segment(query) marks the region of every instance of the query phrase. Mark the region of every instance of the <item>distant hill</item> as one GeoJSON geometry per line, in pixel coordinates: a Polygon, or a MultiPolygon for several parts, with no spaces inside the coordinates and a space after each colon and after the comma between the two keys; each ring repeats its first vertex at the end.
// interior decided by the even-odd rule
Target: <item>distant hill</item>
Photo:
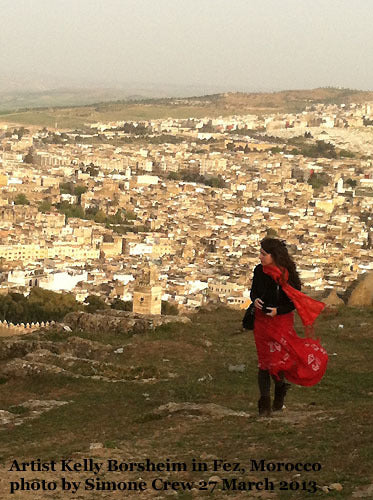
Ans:
{"type": "Polygon", "coordinates": [[[61,128],[75,127],[96,121],[125,120],[143,120],[172,117],[177,118],[216,116],[225,116],[235,114],[264,114],[280,112],[301,112],[309,105],[321,103],[328,104],[359,103],[373,100],[373,92],[349,89],[320,88],[311,90],[298,90],[264,93],[228,93],[189,97],[155,98],[147,98],[145,94],[128,96],[124,99],[120,91],[104,89],[82,91],[63,89],[53,91],[29,92],[22,95],[15,93],[0,93],[0,122],[53,127],[57,124],[61,128]]]}
{"type": "MultiPolygon", "coordinates": [[[[10,112],[33,108],[50,107],[59,107],[80,106],[99,102],[112,101],[118,99],[142,99],[142,93],[130,95],[127,92],[116,89],[67,89],[40,90],[18,91],[0,91],[0,112],[10,112]]],[[[148,93],[144,95],[148,98],[148,93]]]]}

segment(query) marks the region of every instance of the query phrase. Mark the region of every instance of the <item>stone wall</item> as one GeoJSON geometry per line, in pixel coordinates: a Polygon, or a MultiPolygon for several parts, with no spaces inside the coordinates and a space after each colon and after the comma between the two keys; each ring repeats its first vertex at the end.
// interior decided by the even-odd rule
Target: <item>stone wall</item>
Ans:
{"type": "Polygon", "coordinates": [[[40,328],[48,327],[54,325],[55,323],[54,321],[50,322],[43,322],[29,323],[23,324],[25,323],[15,324],[11,323],[4,320],[5,321],[0,321],[0,336],[22,335],[23,334],[30,333],[40,328]]]}
{"type": "Polygon", "coordinates": [[[140,333],[148,330],[152,330],[157,327],[169,323],[187,323],[192,321],[188,318],[184,316],[148,315],[116,310],[102,310],[92,314],[84,312],[73,312],[66,315],[63,321],[67,325],[73,330],[78,330],[96,333],[101,333],[105,336],[105,332],[116,333],[140,333]]]}

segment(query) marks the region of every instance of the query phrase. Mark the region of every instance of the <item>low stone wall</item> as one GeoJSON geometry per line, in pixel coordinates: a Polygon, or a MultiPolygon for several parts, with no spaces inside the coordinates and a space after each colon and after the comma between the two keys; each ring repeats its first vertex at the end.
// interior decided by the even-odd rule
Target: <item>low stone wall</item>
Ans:
{"type": "Polygon", "coordinates": [[[11,323],[4,320],[5,321],[0,321],[0,336],[4,336],[19,335],[30,333],[40,328],[48,327],[54,325],[55,323],[54,321],[48,322],[25,323],[15,324],[11,323]]]}

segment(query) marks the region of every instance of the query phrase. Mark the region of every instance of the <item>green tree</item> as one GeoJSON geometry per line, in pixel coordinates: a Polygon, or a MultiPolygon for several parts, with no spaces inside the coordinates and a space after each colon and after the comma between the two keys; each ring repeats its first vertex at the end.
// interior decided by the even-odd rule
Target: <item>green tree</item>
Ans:
{"type": "Polygon", "coordinates": [[[102,210],[98,210],[94,217],[94,221],[97,223],[105,223],[106,221],[106,216],[102,210]]]}
{"type": "Polygon", "coordinates": [[[38,211],[43,213],[47,213],[51,211],[51,209],[52,205],[51,205],[50,201],[46,200],[41,201],[38,206],[38,211]]]}
{"type": "Polygon", "coordinates": [[[92,177],[97,177],[97,176],[99,172],[99,168],[97,167],[92,163],[89,163],[91,164],[87,167],[86,172],[92,177]]]}
{"type": "Polygon", "coordinates": [[[26,196],[22,192],[15,197],[14,202],[15,205],[30,205],[30,203],[26,196]]]}
{"type": "Polygon", "coordinates": [[[320,189],[323,187],[328,185],[329,181],[329,176],[326,174],[322,172],[323,173],[313,173],[310,177],[307,183],[311,185],[313,189],[320,189]]]}
{"type": "Polygon", "coordinates": [[[167,301],[162,300],[161,305],[161,314],[164,315],[168,315],[177,316],[178,314],[178,308],[176,305],[172,304],[167,301]]]}
{"type": "Polygon", "coordinates": [[[23,318],[25,317],[25,313],[26,299],[22,296],[24,300],[22,302],[19,297],[14,296],[22,295],[20,294],[10,294],[6,295],[0,295],[0,319],[3,320],[14,323],[18,323],[23,322],[23,318]]]}
{"type": "Polygon", "coordinates": [[[34,162],[34,160],[33,151],[31,147],[28,152],[23,159],[24,163],[31,164],[35,163],[34,162]]]}
{"type": "Polygon", "coordinates": [[[108,308],[107,304],[104,301],[104,300],[99,297],[95,295],[90,295],[85,299],[84,303],[87,304],[86,307],[86,311],[90,313],[93,313],[97,311],[97,310],[106,309],[108,308]]]}
{"type": "Polygon", "coordinates": [[[217,176],[219,177],[212,177],[204,183],[212,187],[221,188],[227,187],[225,182],[221,176],[217,176]]]}
{"type": "Polygon", "coordinates": [[[64,201],[56,205],[57,210],[65,215],[67,219],[71,217],[84,219],[85,218],[89,218],[85,216],[85,212],[83,208],[79,205],[75,204],[70,204],[66,201],[64,201]]]}
{"type": "Polygon", "coordinates": [[[111,304],[111,308],[116,310],[131,311],[132,311],[133,307],[133,302],[131,301],[124,301],[118,298],[115,298],[111,304]]]}
{"type": "Polygon", "coordinates": [[[33,287],[30,292],[28,299],[28,321],[36,322],[37,321],[49,321],[54,320],[58,321],[62,320],[67,313],[80,310],[82,306],[77,302],[72,294],[68,293],[58,293],[37,287],[33,287]]]}
{"type": "Polygon", "coordinates": [[[122,216],[122,212],[119,208],[115,214],[107,217],[107,222],[110,224],[121,224],[125,221],[124,220],[122,216]]]}
{"type": "Polygon", "coordinates": [[[170,172],[168,175],[168,179],[171,180],[180,180],[181,178],[180,174],[177,172],[170,172]]]}
{"type": "Polygon", "coordinates": [[[345,181],[345,184],[349,185],[353,188],[355,188],[357,184],[357,181],[350,178],[345,181]]]}
{"type": "Polygon", "coordinates": [[[357,155],[353,152],[348,150],[342,149],[339,152],[339,157],[344,158],[355,158],[356,156],[357,155]]]}
{"type": "Polygon", "coordinates": [[[135,213],[129,210],[126,210],[124,214],[125,220],[129,221],[132,220],[136,220],[136,218],[137,218],[135,213]]]}
{"type": "Polygon", "coordinates": [[[73,295],[65,293],[58,293],[33,286],[28,297],[24,297],[23,294],[11,293],[0,297],[0,319],[15,323],[26,323],[46,321],[60,321],[67,313],[81,309],[82,307],[75,299],[73,295]]]}
{"type": "Polygon", "coordinates": [[[71,182],[64,182],[66,183],[61,183],[59,186],[60,190],[60,194],[68,194],[73,195],[74,193],[74,184],[71,182]]]}
{"type": "Polygon", "coordinates": [[[77,196],[78,200],[78,204],[81,205],[81,195],[86,192],[87,192],[87,187],[83,185],[77,185],[76,187],[75,185],[74,192],[73,190],[75,196],[77,196]]]}
{"type": "Polygon", "coordinates": [[[25,131],[24,127],[20,127],[17,131],[17,129],[14,130],[14,134],[16,134],[17,135],[19,140],[21,140],[25,132],[25,131]]]}

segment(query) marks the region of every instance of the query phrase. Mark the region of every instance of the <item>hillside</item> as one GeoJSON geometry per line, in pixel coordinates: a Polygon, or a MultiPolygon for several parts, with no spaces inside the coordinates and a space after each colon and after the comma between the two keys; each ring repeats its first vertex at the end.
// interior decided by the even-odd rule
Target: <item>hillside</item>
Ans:
{"type": "MultiPolygon", "coordinates": [[[[92,478],[91,486],[100,481],[145,481],[148,489],[129,493],[141,498],[241,498],[240,491],[222,490],[236,478],[240,481],[264,481],[266,477],[274,483],[274,493],[254,489],[249,498],[295,499],[316,498],[371,498],[373,452],[370,439],[373,404],[371,359],[373,355],[373,308],[356,309],[344,307],[338,311],[325,313],[319,318],[316,329],[330,356],[327,374],[319,385],[311,388],[292,387],[286,401],[287,409],[273,417],[264,419],[257,418],[256,355],[252,333],[240,329],[241,312],[225,309],[197,312],[189,324],[169,324],[144,333],[132,334],[70,332],[60,329],[41,332],[15,339],[0,339],[0,364],[1,402],[0,489],[3,499],[66,499],[66,492],[61,492],[61,478],[82,482],[76,498],[118,498],[128,493],[84,490],[84,480],[92,478]],[[121,462],[143,462],[148,458],[155,463],[187,463],[186,471],[106,471],[95,475],[90,467],[74,471],[8,471],[13,459],[28,461],[37,458],[46,463],[54,460],[61,466],[61,459],[73,459],[71,463],[83,463],[85,457],[107,465],[109,459],[121,462]],[[308,472],[291,470],[273,471],[251,471],[252,460],[291,463],[321,463],[321,470],[308,472]],[[21,476],[26,480],[43,479],[57,482],[57,491],[9,493],[9,481],[16,483],[21,476]],[[214,460],[241,464],[236,472],[231,466],[213,468],[214,460]],[[193,459],[206,465],[207,470],[193,471],[193,459]],[[179,485],[162,489],[163,481],[178,481],[179,485]],[[281,481],[289,481],[292,491],[280,490],[281,481]],[[160,478],[156,485],[161,490],[153,489],[152,480],[160,478]],[[180,486],[181,481],[189,481],[192,492],[188,486],[180,486]],[[324,492],[326,485],[330,487],[329,496],[324,492]]],[[[302,330],[297,318],[297,330],[302,330]]]]}
{"type": "MultiPolygon", "coordinates": [[[[310,90],[285,91],[269,93],[231,93],[183,98],[142,99],[138,100],[119,100],[78,106],[58,107],[58,103],[64,99],[73,98],[75,103],[79,99],[79,95],[52,95],[43,94],[41,103],[44,107],[35,107],[36,100],[30,110],[24,105],[18,106],[16,111],[11,111],[10,107],[6,108],[6,100],[0,99],[1,106],[0,123],[12,123],[17,124],[53,127],[57,124],[58,128],[68,128],[81,126],[85,123],[91,123],[99,121],[132,120],[142,120],[162,118],[214,117],[238,114],[264,114],[280,112],[300,112],[307,106],[318,103],[333,104],[373,101],[373,92],[346,89],[324,88],[310,90]]],[[[89,93],[85,98],[90,98],[89,93]]]]}

